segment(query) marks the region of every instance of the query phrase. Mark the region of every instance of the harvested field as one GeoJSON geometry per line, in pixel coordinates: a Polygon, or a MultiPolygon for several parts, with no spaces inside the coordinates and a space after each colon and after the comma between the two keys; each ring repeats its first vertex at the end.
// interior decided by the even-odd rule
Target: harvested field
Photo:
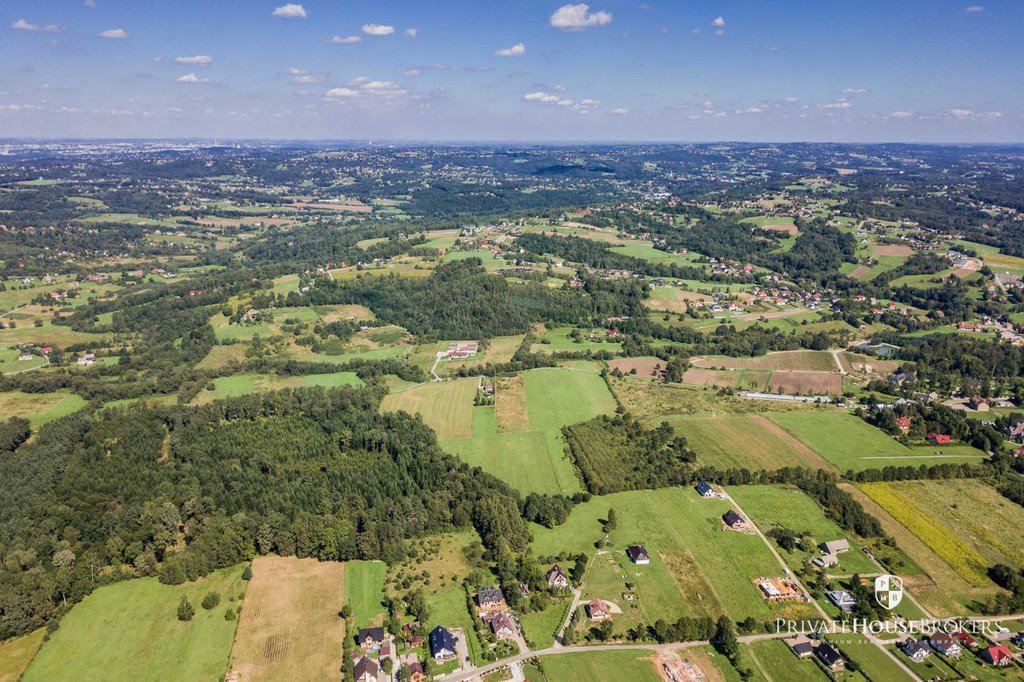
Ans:
{"type": "Polygon", "coordinates": [[[766,223],[761,225],[761,229],[775,231],[779,231],[791,235],[797,235],[799,231],[796,225],[791,223],[766,223]]]}
{"type": "Polygon", "coordinates": [[[713,368],[770,370],[833,372],[836,368],[831,353],[823,351],[797,350],[774,352],[762,356],[752,357],[696,356],[689,360],[695,367],[713,368]]]}
{"type": "Polygon", "coordinates": [[[691,368],[684,373],[683,380],[684,383],[704,386],[723,387],[734,387],[740,373],[717,370],[705,369],[695,369],[691,368]]]}
{"type": "Polygon", "coordinates": [[[242,680],[328,679],[334,677],[342,664],[342,647],[345,634],[344,620],[337,615],[344,605],[344,564],[291,557],[258,557],[253,563],[253,578],[250,582],[231,656],[231,669],[239,673],[242,680]]]}
{"type": "Polygon", "coordinates": [[[868,266],[862,265],[856,268],[849,273],[849,277],[853,279],[859,279],[863,277],[872,269],[868,266]]]}
{"type": "Polygon", "coordinates": [[[661,379],[664,375],[664,370],[665,362],[659,358],[653,357],[633,357],[613,360],[608,363],[611,370],[617,369],[624,374],[646,379],[661,379]]]}
{"type": "Polygon", "coordinates": [[[380,408],[386,411],[404,411],[412,415],[421,414],[425,423],[436,431],[439,438],[469,439],[472,435],[473,409],[473,401],[477,391],[477,378],[466,378],[452,381],[426,383],[385,397],[380,408]]]}
{"type": "Polygon", "coordinates": [[[495,400],[498,431],[523,431],[529,428],[524,380],[522,374],[507,378],[497,378],[495,384],[495,400]]]}
{"type": "Polygon", "coordinates": [[[844,371],[849,373],[854,372],[859,372],[881,374],[889,374],[897,370],[901,363],[899,361],[885,360],[870,356],[851,352],[845,352],[836,354],[844,371]]]}
{"type": "Polygon", "coordinates": [[[776,424],[760,415],[745,416],[721,416],[669,419],[670,424],[687,439],[688,444],[696,453],[700,464],[721,469],[740,468],[773,470],[788,467],[810,467],[829,470],[831,466],[823,459],[776,424]]]}
{"type": "Polygon", "coordinates": [[[837,395],[842,393],[842,375],[835,373],[786,371],[773,372],[769,383],[770,391],[778,393],[812,395],[819,395],[824,394],[837,395]]]}
{"type": "Polygon", "coordinates": [[[747,321],[756,321],[762,319],[768,320],[801,315],[810,311],[805,307],[797,307],[765,312],[754,312],[741,315],[736,319],[747,321]]]}
{"type": "Polygon", "coordinates": [[[364,213],[368,213],[372,211],[372,207],[354,199],[343,203],[337,202],[313,202],[297,203],[293,205],[300,208],[320,210],[326,210],[342,212],[364,213]]]}
{"type": "Polygon", "coordinates": [[[891,256],[908,257],[914,254],[914,250],[910,247],[905,245],[885,244],[875,244],[873,247],[873,253],[877,256],[891,256]]]}

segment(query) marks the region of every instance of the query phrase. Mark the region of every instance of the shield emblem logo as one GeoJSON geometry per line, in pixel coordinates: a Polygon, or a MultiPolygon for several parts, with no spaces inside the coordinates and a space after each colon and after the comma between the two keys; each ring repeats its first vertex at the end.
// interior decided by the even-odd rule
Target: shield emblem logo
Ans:
{"type": "Polygon", "coordinates": [[[903,595],[903,585],[901,577],[890,575],[882,575],[875,578],[874,587],[874,592],[876,600],[881,606],[888,610],[894,609],[901,602],[903,595]]]}

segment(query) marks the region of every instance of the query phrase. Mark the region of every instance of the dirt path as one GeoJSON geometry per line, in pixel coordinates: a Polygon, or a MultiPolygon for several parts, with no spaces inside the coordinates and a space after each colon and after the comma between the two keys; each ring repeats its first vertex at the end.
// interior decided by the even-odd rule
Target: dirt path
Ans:
{"type": "Polygon", "coordinates": [[[848,276],[853,279],[858,279],[865,274],[870,271],[870,267],[861,265],[850,272],[848,276]]]}
{"type": "Polygon", "coordinates": [[[841,361],[839,355],[843,351],[837,350],[831,350],[830,353],[834,361],[838,372],[842,375],[846,375],[847,373],[844,369],[841,361]]]}

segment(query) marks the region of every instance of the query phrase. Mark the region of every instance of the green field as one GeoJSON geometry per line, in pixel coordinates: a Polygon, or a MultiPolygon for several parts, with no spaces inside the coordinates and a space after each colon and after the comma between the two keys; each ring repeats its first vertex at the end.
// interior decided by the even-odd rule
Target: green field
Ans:
{"type": "Polygon", "coordinates": [[[496,407],[472,407],[471,438],[445,439],[441,445],[473,466],[479,466],[523,492],[574,494],[581,489],[574,468],[566,457],[561,428],[566,425],[582,422],[601,414],[611,414],[615,408],[615,403],[603,380],[596,372],[564,368],[547,368],[525,371],[521,382],[504,389],[499,384],[496,407]]]}
{"type": "MultiPolygon", "coordinates": [[[[679,434],[685,437],[689,446],[697,455],[699,464],[724,470],[732,468],[763,469],[771,470],[787,467],[804,467],[819,468],[823,462],[805,446],[768,419],[760,415],[733,416],[733,415],[708,417],[683,417],[666,419],[679,434]]],[[[663,421],[655,418],[654,422],[663,421]]]]}
{"type": "Polygon", "coordinates": [[[765,534],[773,528],[786,528],[814,538],[815,546],[789,553],[780,549],[780,553],[793,571],[799,570],[809,560],[822,554],[816,544],[831,540],[847,539],[851,547],[849,552],[839,554],[839,566],[827,570],[831,574],[876,573],[880,571],[860,549],[855,535],[845,532],[833,521],[826,516],[817,502],[794,487],[760,486],[734,486],[729,488],[729,493],[765,534]]]}
{"type": "Polygon", "coordinates": [[[783,640],[774,639],[754,642],[745,647],[748,653],[748,657],[758,671],[762,671],[767,679],[776,682],[827,682],[829,679],[813,659],[800,659],[794,655],[783,640]]]}
{"type": "Polygon", "coordinates": [[[835,466],[840,473],[890,466],[912,466],[962,462],[980,463],[986,456],[980,451],[967,445],[908,447],[852,415],[831,410],[816,410],[799,412],[773,413],[770,418],[835,466]]]}
{"type": "Polygon", "coordinates": [[[543,649],[551,646],[568,613],[569,599],[554,601],[542,611],[536,611],[520,614],[520,623],[527,642],[535,649],[543,649]]]}
{"type": "MultiPolygon", "coordinates": [[[[717,499],[701,499],[692,488],[667,488],[656,490],[627,492],[597,497],[575,507],[566,523],[552,529],[533,526],[534,550],[539,557],[562,553],[594,552],[594,542],[603,538],[601,519],[605,518],[609,508],[617,510],[618,526],[611,534],[607,551],[621,553],[629,544],[642,543],[650,553],[651,563],[645,566],[629,566],[627,575],[637,586],[637,602],[648,618],[674,620],[683,615],[726,614],[738,621],[748,616],[768,618],[795,610],[809,616],[807,609],[798,605],[772,607],[761,596],[753,578],[781,576],[784,570],[757,535],[724,530],[720,516],[731,507],[728,502],[717,499]]],[[[617,603],[618,594],[607,597],[617,603]]]]}
{"type": "Polygon", "coordinates": [[[229,319],[218,313],[210,318],[210,323],[214,330],[215,335],[218,341],[229,341],[250,340],[257,336],[264,338],[269,338],[275,333],[267,323],[249,324],[230,324],[229,319]]]}
{"type": "Polygon", "coordinates": [[[604,651],[602,652],[585,652],[547,656],[540,659],[544,674],[548,680],[562,682],[619,682],[626,679],[632,682],[658,682],[662,679],[655,670],[653,663],[647,659],[647,654],[634,651],[604,651]]]}
{"type": "Polygon", "coordinates": [[[901,668],[879,647],[870,642],[863,634],[843,634],[826,637],[847,659],[856,662],[872,680],[884,680],[888,682],[917,682],[914,678],[909,675],[901,668]]]}
{"type": "Polygon", "coordinates": [[[466,592],[460,584],[454,584],[427,595],[426,600],[429,616],[426,628],[428,632],[440,624],[447,628],[458,627],[462,628],[468,640],[467,644],[471,658],[474,662],[478,662],[482,649],[474,625],[473,617],[468,610],[466,592]]]}
{"type": "Polygon", "coordinates": [[[26,393],[15,391],[0,393],[0,414],[5,419],[11,416],[20,416],[28,419],[33,428],[37,428],[48,422],[72,413],[86,406],[86,401],[78,395],[63,390],[50,393],[26,393]]]}
{"type": "Polygon", "coordinates": [[[345,563],[345,593],[347,602],[352,609],[354,622],[358,628],[367,627],[371,624],[380,625],[385,611],[382,602],[387,571],[387,565],[379,561],[354,561],[345,563]]]}
{"type": "Polygon", "coordinates": [[[224,612],[239,605],[228,600],[243,593],[246,583],[241,579],[242,565],[215,572],[206,578],[180,586],[161,585],[156,578],[135,579],[99,588],[71,610],[63,619],[60,628],[41,649],[25,673],[24,682],[63,680],[105,679],[116,680],[206,680],[210,682],[221,680],[226,670],[237,620],[225,620],[224,612]],[[176,612],[181,596],[186,596],[195,607],[195,617],[189,622],[177,621],[176,612]],[[204,594],[211,591],[220,592],[221,604],[208,612],[199,606],[204,594]]]}
{"type": "Polygon", "coordinates": [[[203,403],[219,399],[290,388],[318,386],[330,388],[344,386],[359,386],[363,383],[354,372],[334,372],[336,373],[295,376],[288,376],[253,374],[243,374],[217,378],[213,380],[213,390],[204,390],[196,397],[196,402],[203,403]]]}
{"type": "Polygon", "coordinates": [[[610,251],[622,254],[631,257],[645,260],[649,262],[701,267],[697,260],[703,256],[697,253],[671,253],[654,248],[653,243],[642,241],[616,246],[611,246],[610,251]]]}
{"type": "Polygon", "coordinates": [[[464,378],[450,381],[424,383],[396,393],[386,396],[381,405],[381,409],[387,411],[404,411],[412,415],[420,414],[426,424],[436,431],[439,439],[454,438],[468,438],[473,434],[474,418],[473,400],[477,392],[478,379],[474,378],[464,378]]]}

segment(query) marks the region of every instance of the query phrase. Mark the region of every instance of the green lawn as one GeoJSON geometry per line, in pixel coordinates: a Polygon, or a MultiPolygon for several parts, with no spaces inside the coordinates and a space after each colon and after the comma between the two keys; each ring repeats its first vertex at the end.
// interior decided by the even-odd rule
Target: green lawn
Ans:
{"type": "Polygon", "coordinates": [[[246,582],[241,579],[242,565],[216,572],[201,580],[178,586],[162,585],[154,578],[135,579],[99,588],[64,617],[60,628],[41,649],[25,673],[24,682],[63,680],[107,679],[112,680],[205,680],[212,682],[221,680],[226,670],[237,621],[224,619],[224,612],[239,605],[228,600],[244,591],[246,582]],[[195,607],[195,617],[189,622],[177,621],[176,612],[181,596],[186,596],[195,607]],[[216,590],[222,597],[220,605],[209,611],[199,606],[204,594],[216,590]]]}
{"type": "Polygon", "coordinates": [[[860,549],[856,536],[843,530],[833,521],[825,516],[819,504],[795,487],[771,486],[731,486],[729,493],[765,534],[772,529],[781,527],[801,533],[809,534],[814,540],[815,546],[789,553],[780,549],[780,553],[792,570],[799,570],[809,560],[822,554],[816,543],[847,538],[852,550],[839,554],[840,566],[828,569],[829,574],[878,573],[878,569],[860,549]]]}
{"type": "MultiPolygon", "coordinates": [[[[622,553],[629,544],[642,543],[650,553],[651,563],[645,566],[625,566],[628,579],[636,584],[638,604],[649,619],[664,618],[674,620],[683,615],[718,615],[725,613],[737,621],[749,616],[768,619],[784,613],[788,617],[795,610],[809,616],[808,608],[797,605],[772,607],[763,599],[753,581],[757,577],[781,576],[784,571],[757,535],[724,530],[720,516],[731,507],[727,501],[700,498],[692,488],[665,488],[660,490],[632,491],[597,497],[575,507],[565,524],[551,529],[533,525],[534,550],[538,556],[583,552],[594,554],[594,542],[602,538],[601,521],[613,507],[618,517],[618,528],[611,532],[606,551],[622,553]]],[[[607,562],[609,557],[599,557],[594,560],[607,562]]],[[[607,595],[613,602],[621,596],[607,595]]]]}
{"type": "Polygon", "coordinates": [[[702,267],[697,261],[702,255],[697,253],[671,253],[654,248],[652,243],[645,241],[640,241],[633,243],[610,247],[611,251],[635,258],[646,260],[650,262],[702,267]]]}
{"type": "Polygon", "coordinates": [[[619,682],[626,679],[632,682],[658,682],[662,679],[655,670],[653,663],[647,659],[647,653],[634,651],[607,651],[603,652],[585,652],[547,656],[540,659],[544,675],[552,682],[619,682]]]}
{"type": "Polygon", "coordinates": [[[604,381],[596,372],[570,368],[542,368],[523,373],[521,389],[525,403],[526,419],[507,429],[500,427],[498,409],[506,409],[501,402],[497,407],[473,407],[471,438],[445,439],[442,444],[445,448],[471,465],[479,466],[523,492],[535,492],[571,495],[581,489],[574,468],[566,457],[561,428],[566,425],[582,422],[601,414],[612,414],[616,405],[604,381]]]}
{"type": "Polygon", "coordinates": [[[824,673],[815,661],[811,659],[800,659],[794,655],[784,641],[778,639],[759,641],[752,643],[746,647],[756,670],[763,671],[768,679],[779,682],[827,682],[829,678],[824,673]]]}
{"type": "Polygon", "coordinates": [[[888,682],[917,682],[901,668],[877,646],[870,642],[863,634],[843,634],[826,637],[847,658],[855,662],[874,680],[884,680],[888,682]]]}
{"type": "Polygon", "coordinates": [[[830,410],[773,413],[770,418],[834,465],[840,473],[890,466],[912,466],[964,462],[980,463],[986,456],[981,451],[965,445],[908,447],[892,438],[882,431],[871,426],[855,416],[830,410]]]}
{"type": "Polygon", "coordinates": [[[318,386],[326,387],[359,386],[362,382],[354,372],[337,372],[336,373],[295,376],[286,376],[255,374],[242,374],[215,378],[212,383],[214,387],[212,391],[204,389],[197,397],[197,402],[207,402],[214,400],[290,388],[318,386]]]}
{"type": "Polygon", "coordinates": [[[360,628],[368,626],[376,620],[380,620],[385,613],[382,601],[384,594],[384,586],[387,570],[387,565],[379,561],[352,561],[345,564],[345,588],[347,603],[351,606],[356,626],[360,628]]]}
{"type": "Polygon", "coordinates": [[[446,628],[461,627],[466,634],[468,647],[471,659],[475,662],[479,662],[482,649],[474,627],[473,617],[468,610],[466,592],[460,584],[454,584],[440,590],[427,594],[426,599],[429,617],[425,628],[428,632],[440,624],[446,628]]]}
{"type": "Polygon", "coordinates": [[[583,339],[578,343],[569,337],[574,327],[557,327],[540,336],[537,343],[532,344],[531,352],[540,353],[593,351],[607,351],[613,353],[620,353],[622,343],[605,341],[606,337],[606,330],[600,329],[589,330],[584,328],[579,330],[583,339]],[[592,341],[586,339],[591,332],[595,333],[598,340],[592,341]]]}
{"type": "Polygon", "coordinates": [[[543,611],[520,614],[520,622],[527,642],[535,649],[543,649],[551,646],[567,614],[570,603],[569,598],[564,600],[554,601],[543,611]]]}

